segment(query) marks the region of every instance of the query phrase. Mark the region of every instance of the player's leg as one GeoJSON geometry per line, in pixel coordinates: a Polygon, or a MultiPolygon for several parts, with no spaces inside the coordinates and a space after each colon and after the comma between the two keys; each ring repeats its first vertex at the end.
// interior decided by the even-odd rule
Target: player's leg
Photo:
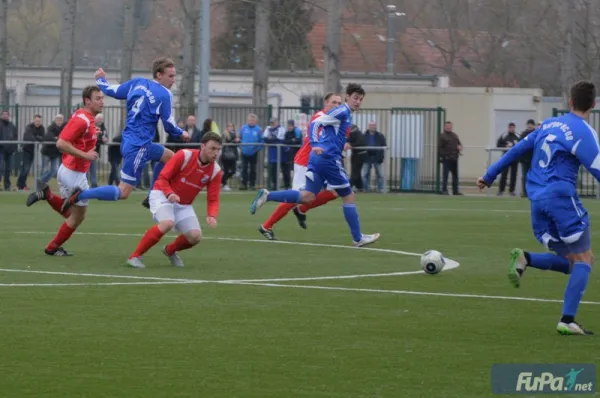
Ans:
{"type": "Polygon", "coordinates": [[[145,268],[142,258],[143,255],[160,241],[164,235],[170,231],[175,225],[175,219],[174,204],[168,201],[164,194],[160,191],[151,191],[150,196],[150,210],[157,224],[147,230],[134,251],[128,258],[127,263],[134,268],[145,268]]]}
{"type": "Polygon", "coordinates": [[[304,214],[310,210],[323,205],[338,198],[338,195],[336,191],[328,187],[327,189],[323,190],[317,194],[315,199],[312,203],[308,204],[303,204],[298,207],[298,211],[302,214],[304,214]]]}
{"type": "Polygon", "coordinates": [[[148,156],[150,160],[156,162],[156,163],[153,169],[152,179],[149,190],[148,196],[143,200],[142,205],[147,208],[149,208],[149,196],[150,190],[151,192],[156,181],[165,164],[174,156],[174,152],[170,150],[159,144],[152,143],[149,147],[149,156],[148,156]]]}
{"type": "Polygon", "coordinates": [[[275,202],[297,204],[308,204],[315,200],[317,193],[321,190],[324,185],[324,180],[319,175],[319,174],[310,169],[306,174],[306,188],[302,190],[289,190],[269,192],[267,189],[260,189],[252,203],[250,210],[251,214],[255,214],[257,210],[261,208],[266,202],[275,202]]]}
{"type": "Polygon", "coordinates": [[[178,255],[177,253],[195,246],[201,241],[202,235],[201,228],[197,217],[194,211],[193,206],[189,205],[175,205],[175,221],[176,219],[175,229],[181,233],[174,241],[164,247],[163,252],[169,259],[172,265],[176,267],[183,267],[184,263],[178,255]]]}
{"type": "Polygon", "coordinates": [[[31,193],[28,197],[26,203],[28,207],[41,200],[45,200],[52,209],[65,218],[67,218],[70,214],[70,209],[63,213],[61,211],[63,200],[60,196],[53,193],[50,188],[44,181],[38,180],[37,184],[36,191],[31,193]]]}

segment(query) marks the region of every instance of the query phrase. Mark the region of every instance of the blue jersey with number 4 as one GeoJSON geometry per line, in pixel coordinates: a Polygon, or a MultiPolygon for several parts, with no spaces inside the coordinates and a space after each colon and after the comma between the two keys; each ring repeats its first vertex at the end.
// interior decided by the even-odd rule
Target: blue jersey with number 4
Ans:
{"type": "Polygon", "coordinates": [[[600,151],[597,132],[582,118],[572,113],[568,113],[559,117],[550,118],[544,121],[542,126],[522,140],[497,162],[489,168],[483,179],[490,185],[502,170],[511,163],[518,160],[522,155],[529,151],[533,151],[532,164],[527,176],[527,192],[530,200],[533,201],[551,198],[568,197],[574,198],[578,196],[576,186],[581,164],[600,182],[600,151]]]}
{"type": "Polygon", "coordinates": [[[95,80],[99,88],[107,95],[114,98],[127,101],[127,121],[122,137],[122,146],[141,147],[153,142],[156,132],[158,120],[162,120],[166,132],[175,137],[180,136],[183,132],[177,125],[172,114],[172,94],[168,89],[156,81],[144,78],[135,78],[118,85],[110,85],[104,78],[95,80]]]}

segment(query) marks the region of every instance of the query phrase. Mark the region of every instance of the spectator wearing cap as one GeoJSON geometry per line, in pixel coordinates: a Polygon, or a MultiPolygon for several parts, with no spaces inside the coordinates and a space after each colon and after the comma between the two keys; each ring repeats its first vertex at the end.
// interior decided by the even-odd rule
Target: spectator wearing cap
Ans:
{"type": "Polygon", "coordinates": [[[249,114],[247,118],[247,124],[243,125],[240,130],[240,139],[242,144],[257,144],[255,145],[241,145],[242,162],[241,190],[247,190],[249,186],[251,190],[255,189],[258,153],[262,148],[261,143],[263,140],[262,128],[257,123],[257,116],[254,114],[249,114]]]}
{"type": "MultiPolygon", "coordinates": [[[[510,171],[509,194],[515,196],[516,179],[518,170],[518,165],[519,161],[515,161],[507,168],[502,173],[499,187],[498,196],[502,196],[505,190],[509,171],[510,171]]],[[[515,131],[515,123],[511,122],[508,126],[508,132],[499,136],[497,143],[497,148],[505,148],[509,149],[515,145],[520,140],[515,131]]]]}
{"type": "Polygon", "coordinates": [[[265,143],[270,144],[268,151],[269,175],[269,189],[277,189],[277,182],[278,176],[277,172],[278,164],[281,171],[284,182],[284,188],[288,190],[291,186],[290,169],[289,165],[290,147],[281,147],[276,145],[281,144],[286,144],[287,132],[280,124],[277,117],[272,117],[270,120],[270,125],[265,130],[263,135],[265,143]]]}
{"type": "MultiPolygon", "coordinates": [[[[533,155],[531,151],[522,156],[519,160],[521,165],[522,173],[522,188],[521,197],[527,197],[526,184],[526,177],[528,172],[531,167],[532,157],[533,155]]],[[[529,119],[526,125],[526,129],[521,133],[520,140],[524,139],[531,133],[536,130],[536,123],[533,119],[529,119]]]]}

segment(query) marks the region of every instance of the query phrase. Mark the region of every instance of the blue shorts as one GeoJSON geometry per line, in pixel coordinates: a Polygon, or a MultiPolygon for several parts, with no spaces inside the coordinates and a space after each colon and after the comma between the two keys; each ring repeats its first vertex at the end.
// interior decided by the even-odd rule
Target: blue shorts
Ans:
{"type": "Polygon", "coordinates": [[[121,180],[126,183],[131,185],[136,186],[140,180],[142,171],[149,161],[160,161],[165,149],[162,145],[154,143],[150,143],[143,146],[135,146],[127,144],[123,144],[121,147],[121,151],[123,158],[123,162],[121,172],[121,180]]]}
{"type": "Polygon", "coordinates": [[[543,244],[548,248],[556,252],[560,255],[572,254],[585,252],[591,248],[590,222],[588,212],[583,206],[578,197],[560,197],[558,198],[550,198],[531,202],[531,221],[534,234],[538,241],[543,244]]]}
{"type": "Polygon", "coordinates": [[[341,159],[336,160],[311,153],[309,160],[308,168],[306,174],[306,182],[304,190],[311,192],[316,195],[326,186],[330,190],[335,190],[341,198],[349,195],[353,192],[350,187],[350,182],[341,162],[341,159]]]}

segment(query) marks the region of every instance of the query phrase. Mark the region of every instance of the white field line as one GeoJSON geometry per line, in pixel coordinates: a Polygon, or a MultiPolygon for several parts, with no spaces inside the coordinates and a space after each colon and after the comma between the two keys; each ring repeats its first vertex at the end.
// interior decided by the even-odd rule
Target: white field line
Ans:
{"type": "Polygon", "coordinates": [[[0,287],[59,287],[82,286],[124,286],[147,285],[171,285],[184,284],[197,283],[195,282],[179,282],[159,281],[155,282],[149,281],[139,281],[137,282],[115,282],[83,283],[0,283],[0,287]]]}
{"type": "Polygon", "coordinates": [[[107,274],[83,273],[66,272],[48,271],[18,269],[17,269],[0,269],[0,272],[27,273],[53,275],[95,277],[111,279],[131,279],[143,281],[177,282],[178,283],[198,283],[209,282],[202,280],[186,279],[164,278],[160,277],[142,276],[123,275],[107,274]]]}

